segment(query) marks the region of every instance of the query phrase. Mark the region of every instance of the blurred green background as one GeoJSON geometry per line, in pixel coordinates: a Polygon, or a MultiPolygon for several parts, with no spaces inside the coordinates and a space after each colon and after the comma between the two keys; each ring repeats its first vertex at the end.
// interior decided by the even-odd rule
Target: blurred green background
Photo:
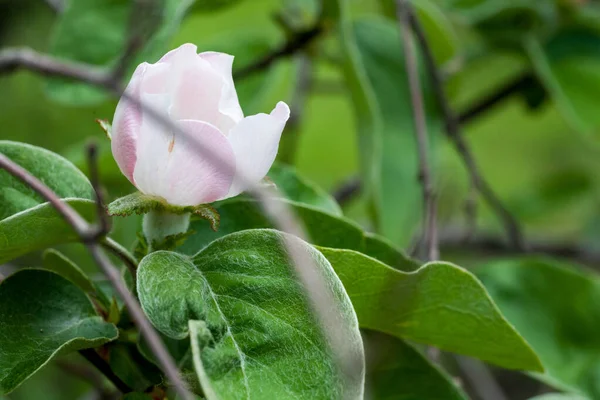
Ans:
{"type": "MultiPolygon", "coordinates": [[[[463,125],[464,135],[474,154],[481,173],[522,226],[529,242],[584,248],[590,254],[600,253],[600,114],[597,110],[600,98],[600,8],[594,0],[414,0],[439,63],[454,110],[463,113],[526,74],[530,81],[463,125]]],[[[344,71],[343,51],[334,28],[327,26],[324,33],[298,52],[274,61],[266,70],[235,81],[245,115],[270,111],[279,99],[288,102],[299,117],[282,135],[283,160],[294,164],[299,172],[332,194],[351,179],[361,176],[361,150],[357,133],[360,120],[344,71]],[[296,84],[308,65],[309,83],[296,84]]],[[[0,76],[0,113],[1,139],[33,143],[64,155],[85,170],[83,145],[93,137],[102,147],[101,177],[111,199],[132,192],[134,188],[122,177],[110,155],[110,145],[94,119],[112,119],[116,101],[27,72],[0,76]]],[[[179,25],[170,19],[172,35],[164,36],[164,49],[154,49],[146,61],[154,62],[163,51],[189,41],[202,50],[224,51],[236,55],[236,68],[244,67],[284,45],[299,30],[306,30],[317,22],[319,2],[307,0],[198,0],[179,25]]],[[[93,39],[124,35],[124,24],[93,25],[107,22],[101,16],[69,25],[66,14],[57,13],[44,0],[0,0],[0,48],[24,46],[66,57],[94,57],[106,50],[94,48],[93,39]],[[68,34],[80,51],[69,48],[68,34]]],[[[460,159],[448,139],[439,120],[430,123],[434,180],[440,208],[439,223],[442,233],[466,231],[464,205],[469,196],[469,181],[460,159]]],[[[398,182],[402,202],[397,205],[401,231],[385,233],[398,247],[411,250],[419,231],[420,196],[414,164],[398,182]]],[[[61,380],[73,380],[58,367],[52,365],[9,397],[13,399],[65,399],[61,380]]],[[[381,27],[381,35],[396,25],[388,9],[393,1],[349,0],[349,19],[381,27]]],[[[411,117],[406,93],[399,91],[405,102],[394,102],[394,81],[381,80],[379,98],[391,122],[411,117]]],[[[369,229],[377,228],[371,219],[369,198],[362,194],[343,204],[345,214],[369,229]]],[[[477,232],[503,241],[503,230],[493,211],[479,198],[477,232]]],[[[442,258],[475,269],[494,254],[442,247],[442,258]]],[[[383,150],[392,164],[416,159],[416,150],[409,139],[383,150]]],[[[114,20],[127,21],[127,14],[117,12],[125,0],[69,0],[74,4],[100,4],[114,20]]],[[[115,236],[129,246],[139,225],[138,217],[116,221],[115,236]]],[[[389,68],[381,60],[401,61],[401,49],[389,46],[373,56],[373,70],[389,68]]],[[[87,387],[74,385],[69,399],[84,395],[87,387]]],[[[411,121],[401,122],[404,134],[412,135],[411,121]]],[[[429,110],[432,102],[430,84],[424,83],[429,110]]],[[[600,257],[590,258],[587,267],[600,267],[600,257]]],[[[377,30],[362,43],[380,40],[377,30]]],[[[600,396],[597,383],[588,393],[600,396]]],[[[22,262],[35,264],[35,256],[22,262]]]]}

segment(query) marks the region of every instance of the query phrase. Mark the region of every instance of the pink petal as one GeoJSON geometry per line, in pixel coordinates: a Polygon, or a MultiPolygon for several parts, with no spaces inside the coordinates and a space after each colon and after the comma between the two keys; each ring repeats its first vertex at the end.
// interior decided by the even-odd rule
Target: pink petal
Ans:
{"type": "MultiPolygon", "coordinates": [[[[112,126],[112,134],[111,147],[113,155],[122,173],[134,184],[133,173],[136,161],[136,148],[142,117],[141,109],[139,104],[134,104],[126,99],[125,97],[121,97],[116,109],[112,126]]],[[[142,63],[136,69],[126,89],[126,93],[135,100],[139,101],[142,81],[148,66],[148,63],[142,63]]]]}
{"type": "MultiPolygon", "coordinates": [[[[139,189],[144,193],[161,197],[173,205],[186,206],[212,202],[224,196],[228,191],[232,181],[235,169],[235,160],[233,152],[225,136],[215,127],[205,122],[190,120],[176,121],[186,134],[182,135],[165,131],[148,123],[148,129],[140,140],[138,152],[139,159],[134,174],[139,189]]],[[[149,98],[151,102],[159,103],[165,100],[159,97],[149,98]]]]}
{"type": "Polygon", "coordinates": [[[232,130],[228,138],[235,155],[236,163],[236,174],[230,189],[225,198],[233,197],[246,190],[252,185],[257,183],[264,178],[272,165],[277,154],[280,138],[290,113],[289,107],[283,102],[279,102],[271,114],[259,114],[245,118],[232,130]]]}

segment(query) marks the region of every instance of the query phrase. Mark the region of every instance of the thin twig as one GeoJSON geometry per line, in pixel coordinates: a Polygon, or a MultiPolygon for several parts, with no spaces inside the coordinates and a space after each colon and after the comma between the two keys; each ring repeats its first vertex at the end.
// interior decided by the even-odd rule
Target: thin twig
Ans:
{"type": "Polygon", "coordinates": [[[419,179],[422,189],[424,212],[423,234],[427,260],[437,260],[439,256],[437,240],[437,208],[429,161],[429,144],[422,90],[420,86],[417,59],[410,26],[410,14],[408,0],[396,0],[396,10],[399,23],[406,69],[410,92],[419,160],[419,179]]]}
{"type": "Polygon", "coordinates": [[[124,394],[129,393],[134,391],[114,373],[106,361],[99,356],[95,349],[84,349],[79,351],[80,354],[95,367],[106,376],[107,379],[120,391],[124,394]]]}
{"type": "Polygon", "coordinates": [[[101,188],[98,167],[98,149],[96,143],[90,143],[87,147],[88,169],[89,167],[90,180],[94,193],[98,219],[97,237],[100,238],[109,233],[111,226],[109,218],[106,212],[101,188]]]}
{"type": "Polygon", "coordinates": [[[85,244],[97,264],[108,278],[127,307],[131,316],[152,349],[165,373],[179,394],[184,399],[193,399],[186,386],[179,374],[177,367],[160,338],[146,317],[134,296],[129,291],[122,280],[120,274],[103,252],[98,242],[97,229],[90,225],[72,208],[66,203],[61,201],[55,193],[34,176],[4,155],[0,153],[0,167],[12,175],[30,186],[34,190],[51,203],[54,207],[75,230],[85,244]]]}
{"type": "Polygon", "coordinates": [[[340,205],[342,206],[346,204],[353,199],[360,193],[362,188],[362,184],[360,178],[356,177],[351,177],[345,181],[333,192],[333,196],[340,205]]]}
{"type": "Polygon", "coordinates": [[[105,87],[109,86],[113,87],[110,77],[103,71],[96,67],[84,64],[61,61],[53,57],[39,53],[29,48],[15,48],[0,51],[0,75],[13,72],[22,68],[33,71],[45,76],[50,76],[66,78],[82,81],[96,86],[105,87]]]}
{"type": "Polygon", "coordinates": [[[425,33],[418,19],[413,12],[410,11],[412,27],[422,51],[435,95],[443,115],[447,135],[455,147],[463,162],[473,184],[489,205],[503,224],[512,245],[516,248],[523,248],[524,240],[521,228],[517,220],[506,207],[480,173],[474,157],[460,131],[460,124],[458,118],[452,109],[446,95],[441,74],[436,65],[435,60],[425,33]]]}
{"type": "Polygon", "coordinates": [[[472,105],[462,112],[458,118],[458,122],[461,124],[466,124],[471,122],[500,103],[517,94],[526,88],[532,85],[535,81],[535,77],[530,73],[526,73],[519,76],[505,85],[495,92],[478,101],[476,104],[472,105]]]}
{"type": "Polygon", "coordinates": [[[130,272],[135,281],[137,273],[137,268],[138,264],[136,259],[131,255],[129,251],[122,246],[117,242],[110,238],[106,237],[101,241],[101,245],[108,251],[119,258],[123,262],[130,272]]]}
{"type": "Polygon", "coordinates": [[[600,266],[600,249],[580,243],[572,243],[561,241],[539,239],[529,239],[526,245],[527,252],[515,249],[499,236],[487,233],[480,232],[469,241],[465,242],[463,238],[465,234],[463,230],[451,227],[442,230],[440,234],[440,246],[443,251],[467,251],[473,253],[478,253],[495,257],[528,254],[538,254],[549,255],[557,258],[570,259],[589,266],[600,266]]]}
{"type": "Polygon", "coordinates": [[[261,58],[255,62],[234,72],[234,79],[243,79],[255,73],[267,68],[278,60],[289,56],[303,49],[322,33],[323,28],[319,22],[318,24],[306,30],[295,33],[284,45],[261,58]]]}
{"type": "Polygon", "coordinates": [[[125,43],[124,50],[120,58],[114,68],[111,75],[113,80],[118,82],[124,77],[131,62],[135,57],[138,52],[153,35],[161,22],[163,15],[159,8],[160,4],[160,0],[132,0],[131,11],[129,18],[129,32],[128,37],[125,43]]]}

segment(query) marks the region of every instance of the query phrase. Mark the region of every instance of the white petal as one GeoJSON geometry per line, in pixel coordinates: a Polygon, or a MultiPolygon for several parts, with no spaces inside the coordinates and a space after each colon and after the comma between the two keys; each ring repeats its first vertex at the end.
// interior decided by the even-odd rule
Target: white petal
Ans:
{"type": "Polygon", "coordinates": [[[281,134],[289,117],[290,111],[286,103],[280,101],[270,115],[260,114],[244,118],[231,132],[228,138],[232,146],[236,161],[236,175],[228,194],[225,198],[233,197],[246,190],[252,185],[257,183],[264,178],[272,165],[277,154],[281,134]]]}
{"type": "MultiPolygon", "coordinates": [[[[166,132],[161,125],[144,115],[142,126],[143,135],[140,135],[138,143],[138,160],[134,172],[134,176],[138,189],[144,193],[162,198],[172,205],[187,206],[213,202],[226,194],[231,186],[235,169],[235,157],[227,138],[215,127],[205,122],[189,120],[175,122],[184,132],[166,132]]],[[[150,105],[158,109],[169,99],[167,95],[145,95],[144,100],[150,105]]]]}
{"type": "MultiPolygon", "coordinates": [[[[239,101],[233,80],[232,69],[234,57],[228,54],[216,52],[204,52],[199,54],[200,57],[210,63],[210,64],[222,77],[225,83],[221,95],[219,106],[220,112],[228,116],[237,124],[244,118],[243,112],[240,106],[239,101]]],[[[229,131],[223,132],[227,135],[229,131]]]]}

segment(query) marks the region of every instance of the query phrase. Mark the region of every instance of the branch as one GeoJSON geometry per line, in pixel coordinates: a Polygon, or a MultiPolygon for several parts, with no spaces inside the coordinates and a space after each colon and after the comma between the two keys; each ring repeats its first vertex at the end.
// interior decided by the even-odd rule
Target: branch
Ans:
{"type": "MultiPolygon", "coordinates": [[[[526,88],[532,85],[535,81],[535,77],[529,72],[518,77],[502,87],[496,92],[484,97],[482,100],[463,111],[458,118],[458,122],[462,124],[466,124],[479,117],[486,112],[503,101],[517,94],[526,88]]],[[[412,19],[416,22],[416,17],[412,19]]]]}
{"type": "Polygon", "coordinates": [[[311,43],[317,37],[322,33],[323,29],[320,23],[307,30],[295,33],[284,45],[270,53],[267,54],[262,58],[253,63],[234,72],[233,76],[236,79],[243,79],[251,75],[267,68],[279,59],[287,57],[303,49],[311,43]]]}
{"type": "Polygon", "coordinates": [[[520,226],[516,219],[505,206],[481,174],[474,157],[460,131],[460,121],[452,109],[445,92],[442,77],[434,59],[432,51],[423,28],[415,14],[411,12],[411,19],[412,27],[422,51],[436,98],[443,115],[447,135],[461,157],[473,185],[482,196],[501,221],[513,246],[520,249],[524,249],[524,241],[520,226]]]}
{"type": "Polygon", "coordinates": [[[419,160],[419,179],[421,184],[424,208],[424,219],[423,238],[428,260],[435,260],[439,258],[439,253],[437,239],[437,229],[436,220],[437,208],[429,161],[429,146],[422,91],[420,85],[416,54],[411,35],[410,22],[410,6],[407,0],[396,0],[396,7],[397,17],[400,24],[400,29],[407,74],[411,97],[412,109],[414,118],[419,160]]]}
{"type": "Polygon", "coordinates": [[[539,239],[529,240],[526,245],[526,251],[515,249],[508,244],[499,237],[489,234],[479,234],[471,239],[464,240],[465,233],[460,230],[452,228],[446,228],[440,235],[440,246],[445,251],[466,251],[483,253],[492,256],[505,256],[529,254],[543,254],[559,258],[575,260],[580,263],[587,265],[600,266],[600,251],[592,247],[588,247],[582,244],[574,243],[557,242],[539,239]]]}
{"type": "Polygon", "coordinates": [[[351,177],[344,182],[333,192],[333,196],[340,205],[342,206],[350,201],[361,192],[362,188],[362,184],[360,178],[356,177],[351,177]]]}

